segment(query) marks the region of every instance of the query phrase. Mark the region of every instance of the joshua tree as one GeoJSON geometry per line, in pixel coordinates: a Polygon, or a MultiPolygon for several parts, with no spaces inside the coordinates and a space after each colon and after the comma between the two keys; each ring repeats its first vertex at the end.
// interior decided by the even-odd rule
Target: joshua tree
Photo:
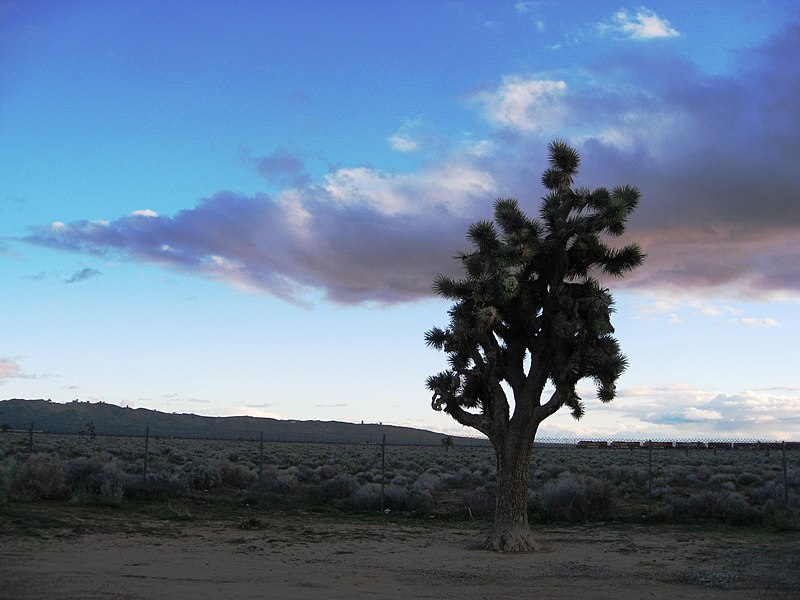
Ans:
{"type": "Polygon", "coordinates": [[[466,235],[475,249],[458,257],[465,271],[461,280],[439,275],[432,286],[437,294],[454,302],[448,313],[451,321],[446,329],[434,327],[425,334],[426,345],[446,352],[451,368],[428,378],[426,387],[433,392],[432,409],[445,412],[461,424],[477,429],[488,437],[496,452],[497,482],[494,528],[483,547],[504,551],[526,551],[538,548],[530,531],[527,511],[529,467],[535,437],[540,423],[566,405],[577,420],[584,415],[584,405],[575,388],[583,378],[593,379],[600,402],[609,402],[614,398],[616,381],[628,365],[611,327],[612,297],[597,277],[620,276],[641,264],[645,256],[635,243],[615,249],[605,244],[606,238],[622,236],[627,218],[638,204],[640,193],[631,186],[591,190],[571,187],[581,159],[576,150],[560,140],[549,145],[549,165],[541,179],[548,192],[541,203],[539,219],[528,218],[514,199],[496,200],[493,220],[471,224],[466,235]]]}
{"type": "Polygon", "coordinates": [[[446,436],[442,438],[441,442],[446,454],[449,450],[453,445],[453,438],[450,436],[446,436]]]}

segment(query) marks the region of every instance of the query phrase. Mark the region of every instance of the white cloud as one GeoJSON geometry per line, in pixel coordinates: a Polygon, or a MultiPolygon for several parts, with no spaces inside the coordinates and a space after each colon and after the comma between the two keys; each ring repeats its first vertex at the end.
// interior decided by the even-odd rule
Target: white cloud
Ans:
{"type": "Polygon", "coordinates": [[[514,128],[529,132],[545,133],[557,131],[566,112],[562,99],[568,89],[565,81],[528,78],[518,75],[511,75],[503,78],[502,84],[495,91],[487,91],[476,94],[475,98],[479,104],[483,105],[485,115],[490,122],[498,126],[514,128]]]}
{"type": "Polygon", "coordinates": [[[680,316],[675,313],[670,313],[668,317],[668,322],[675,325],[680,325],[684,322],[683,321],[680,317],[680,316]]]}
{"type": "Polygon", "coordinates": [[[691,407],[683,413],[686,420],[689,421],[709,421],[722,420],[723,416],[719,411],[692,407],[691,407]]]}
{"type": "Polygon", "coordinates": [[[154,211],[150,209],[142,209],[140,210],[136,210],[131,213],[131,216],[136,216],[149,218],[153,218],[158,217],[158,214],[154,211]]]}
{"type": "Polygon", "coordinates": [[[616,418],[631,427],[673,439],[692,437],[707,439],[715,437],[746,438],[757,436],[763,439],[800,439],[800,423],[796,408],[800,400],[798,390],[790,388],[778,388],[760,391],[748,390],[732,394],[698,389],[683,384],[654,388],[638,388],[620,389],[617,400],[606,406],[590,408],[587,420],[592,417],[591,410],[603,411],[608,415],[615,414],[616,418]]]}
{"type": "Polygon", "coordinates": [[[326,175],[323,189],[329,194],[331,198],[345,205],[353,205],[364,204],[390,215],[405,211],[408,206],[408,199],[399,191],[395,185],[397,178],[377,170],[366,167],[342,168],[326,175]]]}
{"type": "Polygon", "coordinates": [[[392,148],[400,152],[413,152],[419,150],[420,146],[418,142],[405,133],[398,133],[388,137],[388,142],[392,148]]]}
{"type": "Polygon", "coordinates": [[[616,399],[607,405],[592,400],[593,390],[588,388],[577,390],[586,401],[587,417],[579,422],[574,421],[567,411],[562,410],[542,424],[541,437],[572,437],[606,439],[610,437],[638,440],[654,439],[683,440],[739,439],[790,440],[800,439],[800,421],[795,410],[800,400],[797,389],[785,388],[756,391],[750,390],[731,394],[700,389],[683,383],[657,387],[624,388],[619,390],[616,399]]]}
{"type": "Polygon", "coordinates": [[[727,315],[735,315],[741,312],[739,309],[728,305],[718,305],[703,301],[693,301],[689,303],[689,305],[703,315],[711,317],[719,317],[727,315]]]}
{"type": "Polygon", "coordinates": [[[421,118],[407,119],[397,132],[388,138],[388,142],[393,149],[402,152],[414,152],[420,150],[421,144],[412,133],[420,126],[421,118]]]}
{"type": "Polygon", "coordinates": [[[661,18],[651,11],[645,8],[640,8],[633,15],[624,9],[617,12],[613,17],[614,25],[601,27],[602,30],[609,29],[620,33],[626,37],[636,40],[645,40],[676,37],[681,34],[672,27],[669,21],[661,18]]]}
{"type": "Polygon", "coordinates": [[[495,149],[495,144],[490,140],[470,140],[462,143],[461,148],[465,155],[477,157],[486,157],[492,155],[495,149]]]}
{"type": "Polygon", "coordinates": [[[747,326],[756,327],[773,327],[779,324],[777,320],[773,318],[768,317],[760,318],[751,318],[742,318],[737,320],[737,322],[747,326]]]}
{"type": "Polygon", "coordinates": [[[710,301],[691,298],[684,295],[672,295],[666,292],[657,296],[646,293],[642,294],[630,305],[638,318],[645,318],[666,317],[668,322],[675,324],[682,324],[687,318],[696,317],[705,317],[716,320],[726,318],[726,323],[751,327],[774,327],[779,325],[778,321],[771,317],[752,317],[742,316],[743,309],[727,304],[721,304],[710,301]]]}
{"type": "Polygon", "coordinates": [[[444,163],[433,169],[413,174],[393,174],[366,167],[340,169],[326,175],[323,189],[336,201],[348,206],[365,205],[385,215],[418,214],[439,205],[453,211],[463,209],[475,195],[491,196],[496,190],[497,185],[491,174],[477,169],[465,162],[444,163]]]}

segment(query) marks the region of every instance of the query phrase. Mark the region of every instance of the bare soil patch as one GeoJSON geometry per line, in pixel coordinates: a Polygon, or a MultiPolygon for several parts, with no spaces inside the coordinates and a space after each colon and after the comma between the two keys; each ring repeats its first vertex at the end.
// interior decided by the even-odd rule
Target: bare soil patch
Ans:
{"type": "Polygon", "coordinates": [[[169,505],[161,510],[95,509],[58,505],[10,505],[0,509],[0,599],[139,599],[226,598],[233,599],[398,598],[486,599],[511,598],[590,598],[779,599],[800,597],[800,534],[743,528],[613,524],[537,527],[538,538],[545,551],[507,555],[472,549],[481,542],[487,524],[457,523],[386,516],[359,517],[232,510],[229,514],[202,515],[195,509],[169,505]]]}

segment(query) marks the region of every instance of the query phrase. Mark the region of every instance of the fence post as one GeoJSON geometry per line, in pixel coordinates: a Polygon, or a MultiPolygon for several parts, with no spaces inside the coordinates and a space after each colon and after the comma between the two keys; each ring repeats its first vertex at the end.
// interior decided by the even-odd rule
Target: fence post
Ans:
{"type": "Polygon", "coordinates": [[[782,453],[783,473],[784,493],[784,497],[785,509],[788,515],[789,507],[789,497],[788,474],[787,458],[786,449],[786,443],[784,440],[782,443],[782,453]]]}
{"type": "Polygon", "coordinates": [[[649,490],[648,497],[648,514],[652,513],[653,487],[652,455],[652,446],[648,446],[648,486],[649,490]]]}
{"type": "Polygon", "coordinates": [[[146,488],[147,475],[148,469],[149,440],[149,426],[146,426],[145,437],[144,465],[143,474],[143,483],[146,488]]]}
{"type": "Polygon", "coordinates": [[[259,462],[259,472],[258,477],[259,491],[263,491],[263,475],[264,441],[264,436],[263,431],[260,434],[260,439],[259,462]]]}
{"type": "Polygon", "coordinates": [[[29,433],[29,452],[33,454],[33,423],[30,424],[29,433]]]}
{"type": "Polygon", "coordinates": [[[381,511],[383,514],[384,510],[384,498],[385,476],[385,461],[386,441],[386,437],[383,433],[382,442],[382,452],[381,475],[381,498],[380,496],[381,511]]]}

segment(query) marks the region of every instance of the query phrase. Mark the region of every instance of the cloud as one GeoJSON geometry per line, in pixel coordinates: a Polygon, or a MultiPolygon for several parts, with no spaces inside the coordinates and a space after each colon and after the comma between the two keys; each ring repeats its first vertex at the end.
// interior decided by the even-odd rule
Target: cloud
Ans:
{"type": "Polygon", "coordinates": [[[409,133],[399,132],[388,138],[388,142],[392,148],[400,152],[413,152],[419,150],[420,146],[418,142],[411,137],[409,133]]]}
{"type": "Polygon", "coordinates": [[[753,438],[787,440],[796,439],[800,433],[800,420],[796,408],[800,400],[797,388],[773,388],[766,390],[745,390],[733,394],[697,389],[684,385],[672,385],[658,388],[632,388],[620,390],[614,402],[594,409],[598,414],[592,416],[600,419],[600,413],[614,415],[634,431],[640,431],[670,439],[684,439],[689,436],[701,439],[718,438],[753,438]]]}
{"type": "Polygon", "coordinates": [[[387,139],[390,146],[396,151],[406,153],[415,152],[421,149],[421,144],[414,133],[420,126],[422,118],[418,117],[414,119],[407,119],[397,132],[387,139]]]}
{"type": "Polygon", "coordinates": [[[0,242],[0,255],[13,259],[21,259],[24,257],[20,253],[6,245],[0,242]]]}
{"type": "MultiPolygon", "coordinates": [[[[183,397],[176,393],[168,393],[161,396],[158,402],[171,403],[180,403],[203,404],[210,404],[211,400],[192,398],[194,397],[187,398],[183,397]]],[[[152,404],[152,400],[149,398],[138,398],[137,401],[146,404],[152,404]]]]}
{"type": "Polygon", "coordinates": [[[433,278],[443,268],[452,267],[454,254],[465,245],[463,239],[467,224],[486,208],[487,198],[495,195],[494,182],[489,175],[466,164],[455,163],[409,176],[383,173],[368,168],[334,170],[320,186],[292,189],[274,196],[221,192],[171,217],[124,217],[112,222],[83,221],[39,227],[27,240],[60,249],[103,255],[116,255],[163,265],[211,277],[250,291],[262,291],[290,301],[301,302],[303,295],[313,289],[320,289],[334,302],[353,303],[372,301],[387,303],[413,300],[429,296],[433,278]]]}
{"type": "MultiPolygon", "coordinates": [[[[570,79],[568,90],[561,99],[564,136],[580,146],[583,167],[578,183],[591,186],[630,183],[642,190],[642,203],[631,219],[627,240],[640,241],[648,255],[644,267],[615,284],[658,293],[688,293],[751,299],[800,298],[800,173],[795,164],[800,152],[800,115],[792,101],[800,95],[800,65],[787,57],[800,54],[800,24],[793,22],[761,48],[741,53],[740,72],[728,77],[703,75],[690,63],[668,55],[640,52],[635,55],[622,53],[591,64],[591,77],[570,79]]],[[[504,147],[495,138],[495,159],[515,166],[515,170],[493,176],[515,187],[511,195],[520,196],[536,173],[515,163],[515,156],[540,157],[541,136],[504,136],[504,147]]]]}
{"type": "Polygon", "coordinates": [[[623,9],[614,14],[611,25],[601,24],[600,28],[601,32],[611,31],[633,40],[646,40],[677,37],[681,34],[672,27],[668,20],[661,18],[651,11],[645,8],[639,8],[634,15],[623,9]]]}
{"type": "Polygon", "coordinates": [[[15,361],[8,359],[0,359],[0,380],[5,379],[18,378],[23,376],[20,366],[15,361]]]}
{"type": "Polygon", "coordinates": [[[479,92],[474,97],[474,101],[481,105],[488,120],[499,127],[510,127],[524,131],[548,134],[557,131],[565,111],[562,99],[568,87],[565,81],[530,78],[517,75],[504,77],[502,84],[495,90],[479,92]]]}
{"type": "Polygon", "coordinates": [[[740,318],[737,322],[748,326],[755,327],[774,327],[779,324],[777,320],[773,318],[767,317],[762,318],[740,318]]]}
{"type": "Polygon", "coordinates": [[[269,155],[251,157],[248,152],[243,152],[241,160],[254,167],[257,172],[269,182],[281,185],[304,186],[309,180],[303,159],[288,149],[280,149],[269,155]]]}
{"type": "Polygon", "coordinates": [[[150,209],[144,209],[140,210],[136,210],[131,213],[131,216],[138,216],[148,218],[157,217],[158,215],[156,212],[150,209]]]}
{"type": "Polygon", "coordinates": [[[47,375],[38,376],[36,375],[29,375],[23,372],[22,368],[16,360],[5,358],[0,358],[0,385],[5,384],[5,380],[14,379],[36,379],[50,377],[47,375]]]}
{"type": "Polygon", "coordinates": [[[743,309],[724,304],[715,303],[683,295],[657,294],[644,293],[639,295],[630,305],[636,318],[643,319],[657,318],[666,316],[669,322],[678,325],[683,324],[685,318],[703,317],[709,319],[725,319],[727,323],[751,327],[774,327],[779,325],[778,321],[771,317],[752,317],[743,315],[743,309]]]}
{"type": "MultiPolygon", "coordinates": [[[[706,76],[691,63],[662,52],[631,51],[629,46],[552,75],[511,74],[470,97],[469,104],[493,129],[478,142],[456,143],[414,172],[397,173],[366,166],[343,166],[312,182],[301,157],[285,150],[246,161],[264,177],[283,186],[277,193],[247,195],[223,190],[174,215],[128,215],[111,222],[84,220],[38,227],[25,239],[52,248],[145,261],[221,280],[235,286],[299,302],[313,289],[340,303],[411,301],[431,296],[431,282],[438,272],[458,273],[457,252],[467,249],[464,234],[469,222],[490,216],[493,199],[516,196],[527,211],[535,214],[542,191],[537,185],[546,162],[546,142],[560,136],[577,145],[583,159],[578,184],[591,187],[630,184],[640,187],[643,198],[623,241],[639,241],[649,256],[641,268],[613,285],[663,297],[697,296],[757,299],[800,298],[800,171],[795,167],[800,153],[800,115],[796,108],[800,87],[800,24],[794,23],[759,48],[740,52],[740,70],[729,76],[706,76]]],[[[672,310],[675,322],[683,316],[672,310]]]]}
{"type": "Polygon", "coordinates": [[[85,268],[76,272],[69,278],[63,281],[64,283],[71,284],[80,282],[92,278],[101,274],[101,272],[95,269],[91,268],[85,268]]]}

